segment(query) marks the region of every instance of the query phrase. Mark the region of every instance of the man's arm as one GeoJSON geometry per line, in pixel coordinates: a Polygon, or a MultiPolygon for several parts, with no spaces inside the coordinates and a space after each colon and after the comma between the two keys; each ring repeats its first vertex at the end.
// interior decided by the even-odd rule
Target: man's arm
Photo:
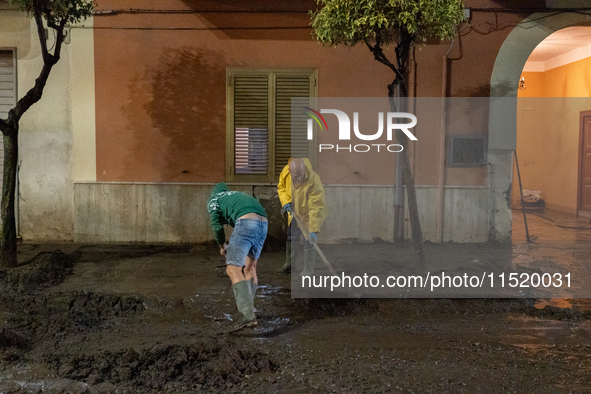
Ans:
{"type": "Polygon", "coordinates": [[[213,209],[209,211],[210,217],[210,221],[211,225],[214,235],[216,241],[222,248],[225,243],[225,232],[223,226],[225,222],[221,213],[218,209],[213,209]]]}
{"type": "Polygon", "coordinates": [[[291,202],[291,179],[288,166],[285,166],[280,175],[278,184],[277,189],[281,204],[282,207],[291,202]]]}

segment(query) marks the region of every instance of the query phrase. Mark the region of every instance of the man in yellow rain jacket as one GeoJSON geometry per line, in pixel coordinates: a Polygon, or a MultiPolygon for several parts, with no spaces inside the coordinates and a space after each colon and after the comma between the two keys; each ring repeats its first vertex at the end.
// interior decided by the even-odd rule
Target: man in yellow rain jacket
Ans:
{"type": "Polygon", "coordinates": [[[304,269],[301,275],[314,275],[316,252],[312,242],[317,242],[317,234],[327,215],[327,210],[324,189],[319,176],[312,168],[309,159],[292,158],[281,172],[278,185],[278,193],[283,209],[288,212],[288,224],[286,250],[286,262],[278,272],[287,273],[291,272],[291,264],[296,262],[299,253],[298,242],[303,235],[304,241],[304,269]],[[304,228],[302,232],[292,215],[297,215],[304,228]],[[292,239],[295,244],[292,246],[292,239]]]}

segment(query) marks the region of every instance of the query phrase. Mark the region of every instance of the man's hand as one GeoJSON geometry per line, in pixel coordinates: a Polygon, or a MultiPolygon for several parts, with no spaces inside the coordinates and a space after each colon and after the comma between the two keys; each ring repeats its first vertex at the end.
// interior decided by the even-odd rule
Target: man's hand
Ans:
{"type": "Polygon", "coordinates": [[[225,243],[222,245],[220,245],[220,255],[224,256],[226,255],[226,251],[228,247],[229,246],[225,243]]]}
{"type": "Polygon", "coordinates": [[[309,232],[309,242],[312,243],[317,243],[317,236],[315,232],[311,232],[310,234],[309,232]]]}
{"type": "Polygon", "coordinates": [[[291,203],[288,203],[283,206],[283,210],[291,214],[291,203]]]}

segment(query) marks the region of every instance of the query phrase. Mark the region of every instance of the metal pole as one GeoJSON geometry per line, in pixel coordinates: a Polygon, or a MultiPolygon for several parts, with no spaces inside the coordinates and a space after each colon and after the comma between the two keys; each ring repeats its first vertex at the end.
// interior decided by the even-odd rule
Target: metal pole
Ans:
{"type": "Polygon", "coordinates": [[[518,176],[519,185],[521,197],[521,202],[524,219],[526,235],[527,242],[530,243],[534,243],[534,242],[530,237],[528,229],[526,214],[525,208],[525,204],[523,198],[523,192],[520,174],[519,166],[517,157],[516,152],[516,150],[514,150],[514,154],[518,176]]]}
{"type": "Polygon", "coordinates": [[[438,183],[437,228],[437,243],[441,243],[443,239],[443,222],[444,200],[445,165],[445,143],[446,133],[447,91],[448,58],[446,54],[443,58],[442,85],[442,108],[439,141],[439,152],[438,183]]]}

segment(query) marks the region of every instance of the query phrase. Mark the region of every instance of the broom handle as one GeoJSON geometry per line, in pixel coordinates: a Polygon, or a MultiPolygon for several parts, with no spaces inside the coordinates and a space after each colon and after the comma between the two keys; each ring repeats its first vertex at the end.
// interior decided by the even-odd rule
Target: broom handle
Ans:
{"type": "MultiPolygon", "coordinates": [[[[336,272],[328,261],[324,254],[323,253],[320,249],[316,242],[311,242],[321,258],[333,276],[338,276],[336,272]]],[[[309,241],[309,232],[308,230],[299,218],[299,217],[294,211],[293,216],[296,220],[297,223],[300,228],[305,234],[306,237],[309,241]]]]}
{"type": "Polygon", "coordinates": [[[529,234],[527,221],[525,207],[525,203],[523,197],[523,192],[520,174],[519,166],[517,157],[516,150],[514,150],[514,154],[518,176],[519,185],[521,197],[521,202],[524,219],[526,235],[527,242],[530,243],[534,243],[531,239],[529,234]]]}

